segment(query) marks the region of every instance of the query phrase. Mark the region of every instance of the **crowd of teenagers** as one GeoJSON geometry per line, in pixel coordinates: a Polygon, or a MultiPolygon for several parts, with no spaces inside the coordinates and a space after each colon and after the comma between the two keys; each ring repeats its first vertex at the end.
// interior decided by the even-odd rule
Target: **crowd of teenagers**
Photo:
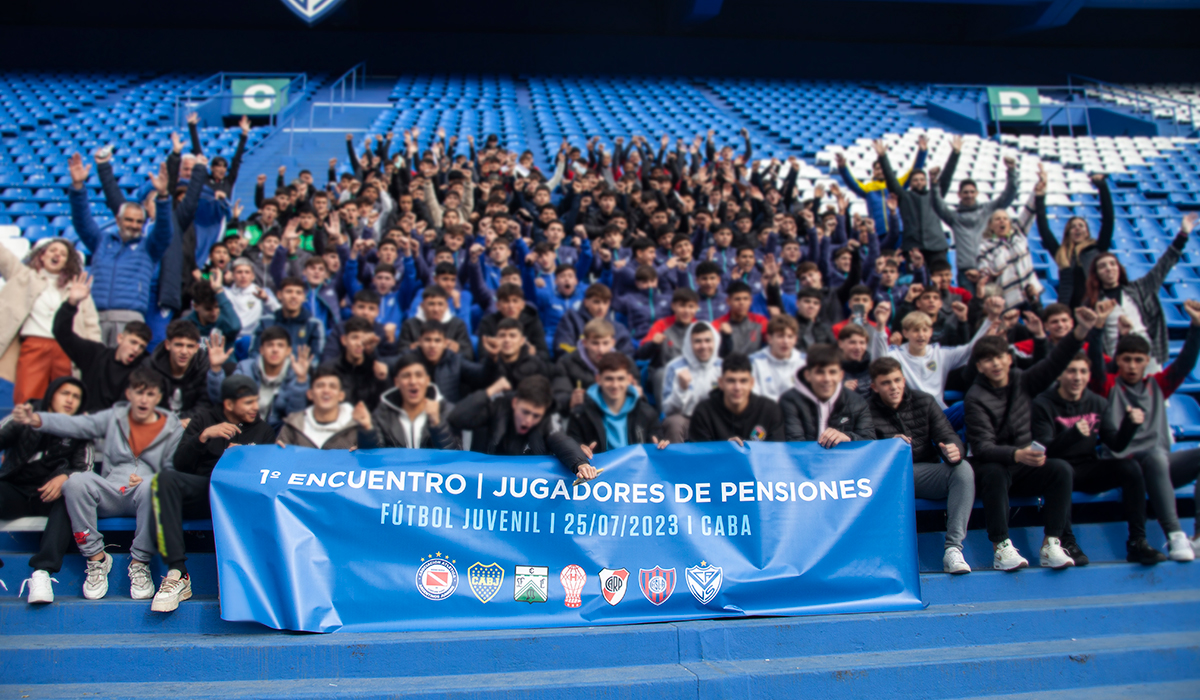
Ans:
{"type": "Polygon", "coordinates": [[[853,440],[899,439],[911,445],[917,498],[946,499],[945,572],[969,573],[961,549],[973,503],[981,498],[996,570],[1029,566],[1008,538],[1010,496],[1041,496],[1044,533],[1039,565],[1056,569],[1088,563],[1071,530],[1071,492],[1122,489],[1129,562],[1192,561],[1197,541],[1181,531],[1174,490],[1197,479],[1200,451],[1173,451],[1165,402],[1193,368],[1200,350],[1200,302],[1185,302],[1191,322],[1182,351],[1171,363],[1159,290],[1197,223],[1193,213],[1147,275],[1133,281],[1109,248],[1115,215],[1105,177],[1096,175],[1104,223],[1098,233],[1077,217],[1056,232],[1046,214],[1044,176],[1012,217],[1019,172],[1010,157],[1004,191],[985,201],[972,179],[958,180],[957,203],[946,202],[962,141],[942,166],[927,167],[924,138],[913,165],[900,173],[880,141],[872,179],[860,183],[839,156],[841,184],[798,189],[799,161],[754,160],[748,135],[735,146],[716,144],[712,133],[690,140],[618,138],[610,153],[594,138],[581,149],[563,142],[549,174],[492,138],[466,143],[416,131],[347,143],[348,168],[331,158],[327,182],[280,167],[272,196],[259,174],[252,216],[231,196],[241,157],[207,159],[193,119],[190,153],[178,137],[162,168],[128,200],[102,151],[94,167],[115,221],[100,226],[87,202],[91,167],[77,153],[70,162],[72,220],[89,260],[65,238],[42,240],[23,262],[0,245],[0,351],[19,343],[14,411],[0,426],[0,518],[49,517],[27,584],[30,603],[53,601],[52,578],[73,545],[88,562],[83,597],[105,597],[112,564],[98,518],[136,517],[129,569],[130,595],[165,613],[190,597],[183,519],[208,517],[211,470],[230,445],[275,444],[317,449],[416,448],[552,456],[579,479],[596,478],[593,455],[631,445],[718,441],[810,441],[830,450],[853,440]],[[1045,304],[1027,244],[1033,225],[1059,267],[1057,303],[1045,304]],[[1165,554],[1146,540],[1147,500],[1168,540],[1165,554]],[[148,565],[157,553],[169,570],[157,588],[148,565]]]}

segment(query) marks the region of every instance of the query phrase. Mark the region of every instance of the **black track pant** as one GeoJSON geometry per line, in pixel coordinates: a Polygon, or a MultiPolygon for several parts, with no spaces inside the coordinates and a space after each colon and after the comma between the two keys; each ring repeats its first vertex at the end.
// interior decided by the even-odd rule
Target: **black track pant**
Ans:
{"type": "Polygon", "coordinates": [[[1013,468],[996,463],[973,464],[976,481],[976,494],[984,503],[985,518],[989,541],[996,543],[1009,539],[1009,496],[1040,496],[1044,497],[1043,515],[1045,536],[1061,538],[1069,520],[1073,471],[1070,464],[1062,460],[1048,459],[1042,467],[1020,466],[1013,468]]]}
{"type": "MultiPolygon", "coordinates": [[[[1129,526],[1129,540],[1144,539],[1146,535],[1146,489],[1141,467],[1136,461],[1125,459],[1108,459],[1092,461],[1074,465],[1073,490],[1085,493],[1096,494],[1118,487],[1122,489],[1122,503],[1124,514],[1129,526]]],[[[1062,538],[1069,543],[1074,537],[1069,522],[1062,538]]]]}
{"type": "Polygon", "coordinates": [[[50,503],[42,502],[35,487],[18,486],[7,482],[0,482],[0,518],[7,519],[35,516],[47,516],[48,521],[42,536],[39,551],[28,561],[33,570],[44,570],[52,574],[61,570],[64,556],[71,548],[73,541],[71,522],[65,506],[65,500],[61,497],[50,503]]]}
{"type": "Polygon", "coordinates": [[[167,565],[183,574],[187,573],[185,564],[186,558],[182,525],[183,519],[211,519],[209,496],[209,477],[169,470],[155,475],[152,482],[152,500],[156,535],[159,551],[167,565]]]}

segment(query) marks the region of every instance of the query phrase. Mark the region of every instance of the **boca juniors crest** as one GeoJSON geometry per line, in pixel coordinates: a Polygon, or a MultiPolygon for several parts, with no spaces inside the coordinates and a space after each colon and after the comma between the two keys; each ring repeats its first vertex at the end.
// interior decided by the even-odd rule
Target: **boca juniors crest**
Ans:
{"type": "Polygon", "coordinates": [[[676,568],[666,569],[657,566],[650,570],[644,569],[639,569],[639,582],[641,591],[648,601],[657,606],[665,602],[673,593],[676,582],[676,568]]]}
{"type": "Polygon", "coordinates": [[[627,590],[627,580],[630,572],[623,568],[618,570],[602,569],[599,573],[601,592],[606,602],[614,606],[621,602],[627,590]]]}
{"type": "Polygon", "coordinates": [[[476,598],[485,603],[489,602],[500,589],[504,578],[504,568],[496,563],[487,565],[477,562],[467,568],[467,576],[469,585],[476,598]]]}
{"type": "Polygon", "coordinates": [[[713,600],[720,590],[723,578],[722,568],[709,565],[703,560],[699,566],[685,568],[685,580],[689,590],[701,604],[706,605],[713,600]]]}
{"type": "Polygon", "coordinates": [[[283,0],[284,4],[298,16],[310,25],[317,23],[327,14],[341,4],[344,0],[283,0]]]}

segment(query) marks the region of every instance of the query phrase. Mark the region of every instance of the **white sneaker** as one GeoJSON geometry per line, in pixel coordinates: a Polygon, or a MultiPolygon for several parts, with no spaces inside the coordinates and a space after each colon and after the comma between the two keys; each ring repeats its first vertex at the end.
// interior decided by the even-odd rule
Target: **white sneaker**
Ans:
{"type": "Polygon", "coordinates": [[[1045,568],[1060,569],[1074,566],[1075,562],[1066,552],[1062,547],[1059,538],[1053,537],[1048,537],[1046,543],[1041,547],[1040,554],[1040,566],[1045,568]]]}
{"type": "Polygon", "coordinates": [[[971,568],[966,562],[960,549],[956,547],[950,547],[945,550],[943,561],[944,572],[950,574],[966,574],[971,572],[971,568]]]}
{"type": "Polygon", "coordinates": [[[1170,560],[1181,562],[1190,562],[1195,559],[1196,554],[1191,542],[1182,531],[1176,531],[1168,534],[1168,555],[1170,560]]]}
{"type": "Polygon", "coordinates": [[[143,600],[148,599],[154,596],[155,592],[148,564],[132,560],[128,572],[131,586],[130,591],[131,598],[135,600],[143,600]]]}
{"type": "Polygon", "coordinates": [[[28,603],[35,604],[53,603],[54,595],[51,582],[57,582],[57,580],[51,577],[47,571],[43,570],[35,570],[30,577],[22,583],[18,596],[23,595],[27,583],[29,587],[29,592],[28,603]]]}
{"type": "Polygon", "coordinates": [[[1004,571],[1013,571],[1023,568],[1028,567],[1028,562],[1025,558],[1021,556],[1017,550],[1012,544],[1010,539],[1006,539],[998,544],[995,550],[994,557],[994,569],[1004,571]]]}
{"type": "Polygon", "coordinates": [[[190,599],[192,594],[191,590],[190,579],[186,574],[182,576],[178,570],[172,569],[163,580],[158,591],[153,600],[151,610],[155,612],[170,612],[176,610],[180,602],[190,599]]]}
{"type": "Polygon", "coordinates": [[[82,588],[85,599],[94,600],[103,598],[108,593],[108,575],[111,570],[113,562],[112,556],[105,552],[103,560],[95,561],[87,561],[86,578],[82,588]]]}

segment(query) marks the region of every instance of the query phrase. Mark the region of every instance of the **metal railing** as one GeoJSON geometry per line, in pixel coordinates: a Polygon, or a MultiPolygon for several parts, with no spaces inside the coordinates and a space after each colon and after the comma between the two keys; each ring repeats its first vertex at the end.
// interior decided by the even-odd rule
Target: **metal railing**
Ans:
{"type": "Polygon", "coordinates": [[[235,99],[250,97],[261,100],[270,100],[271,105],[268,111],[269,124],[272,128],[271,134],[275,133],[288,114],[294,111],[302,101],[307,88],[307,75],[303,73],[271,73],[221,72],[192,84],[175,96],[175,128],[182,128],[182,120],[188,111],[201,107],[206,103],[214,99],[231,98],[235,99]],[[289,82],[280,93],[271,96],[243,93],[234,93],[231,88],[232,80],[245,78],[288,78],[289,82]],[[276,104],[281,98],[286,94],[288,102],[281,108],[276,110],[276,104]]]}
{"type": "Polygon", "coordinates": [[[1144,92],[1125,86],[1071,73],[1068,77],[1068,84],[1076,89],[1082,90],[1086,94],[1093,93],[1101,102],[1131,102],[1135,113],[1147,113],[1154,120],[1166,118],[1172,122],[1176,136],[1190,134],[1198,128],[1196,120],[1198,105],[1171,98],[1144,92]],[[1169,116],[1164,117],[1159,112],[1169,110],[1169,116]]]}
{"type": "MultiPolygon", "coordinates": [[[[362,61],[349,69],[329,85],[329,97],[327,105],[329,109],[329,119],[332,120],[335,106],[339,107],[340,111],[344,111],[347,103],[356,100],[356,92],[360,79],[359,75],[361,71],[361,81],[365,86],[366,78],[366,61],[362,61]],[[347,83],[350,88],[350,100],[346,100],[346,93],[347,83]]],[[[313,130],[314,123],[314,116],[317,105],[315,99],[310,108],[309,132],[313,130]]]]}

